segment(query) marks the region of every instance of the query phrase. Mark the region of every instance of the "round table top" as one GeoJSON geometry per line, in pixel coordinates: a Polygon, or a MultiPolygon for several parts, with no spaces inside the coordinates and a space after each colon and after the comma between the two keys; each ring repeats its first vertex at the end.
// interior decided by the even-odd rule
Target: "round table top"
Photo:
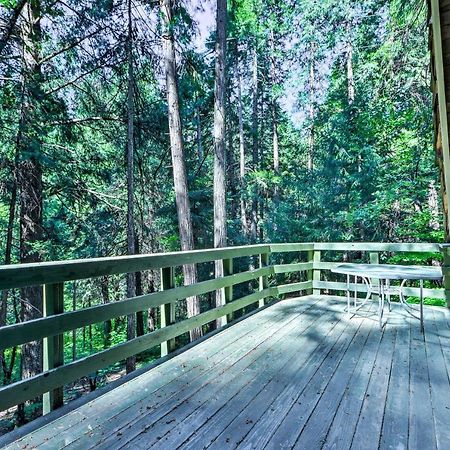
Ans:
{"type": "Polygon", "coordinates": [[[401,280],[405,279],[416,280],[442,280],[442,271],[440,267],[418,266],[393,265],[389,264],[341,264],[330,270],[333,272],[350,275],[364,276],[372,278],[387,279],[394,279],[401,280]]]}

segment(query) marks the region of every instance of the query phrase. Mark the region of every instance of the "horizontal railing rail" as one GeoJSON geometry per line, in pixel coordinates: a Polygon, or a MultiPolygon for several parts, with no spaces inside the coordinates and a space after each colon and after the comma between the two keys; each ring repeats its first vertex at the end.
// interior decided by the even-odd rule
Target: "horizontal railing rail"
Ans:
{"type": "Polygon", "coordinates": [[[314,250],[352,251],[364,251],[369,252],[373,251],[382,252],[384,251],[389,252],[416,252],[420,253],[427,252],[433,252],[440,253],[440,244],[436,243],[369,243],[364,242],[352,243],[343,242],[341,243],[314,243],[314,250]]]}
{"type": "MultiPolygon", "coordinates": [[[[300,291],[317,294],[323,291],[344,291],[347,287],[345,282],[322,280],[323,273],[340,263],[321,260],[322,252],[368,252],[371,263],[378,263],[380,252],[408,252],[433,253],[444,252],[444,289],[425,288],[424,295],[449,300],[448,274],[450,257],[438,244],[382,243],[285,243],[281,244],[263,244],[235,247],[144,255],[127,256],[4,266],[0,266],[0,289],[11,289],[42,285],[44,292],[44,317],[0,328],[0,350],[44,339],[44,366],[47,370],[33,377],[21,380],[0,388],[0,411],[44,394],[44,413],[62,404],[62,386],[88,374],[161,344],[161,356],[168,353],[174,338],[220,318],[224,325],[231,314],[253,304],[264,306],[266,299],[300,291]],[[161,318],[161,328],[80,359],[64,364],[63,333],[160,306],[161,318]],[[64,311],[64,282],[137,272],[142,272],[148,270],[161,270],[161,291],[118,301],[71,311],[64,311]],[[225,304],[211,309],[193,317],[174,323],[173,308],[176,302],[184,300],[189,297],[210,293],[220,289],[224,290],[225,304]],[[175,288],[173,268],[188,264],[210,263],[217,260],[222,261],[225,276],[175,288]],[[270,263],[269,256],[288,252],[307,253],[304,261],[285,264],[270,263]],[[233,273],[233,260],[243,257],[258,257],[259,267],[252,270],[233,273]],[[233,287],[242,283],[248,283],[259,279],[259,289],[238,299],[233,299],[233,287]],[[277,275],[307,272],[305,277],[289,284],[280,284],[276,282],[277,275]]],[[[407,295],[418,295],[418,288],[409,287],[404,290],[407,295]]],[[[366,292],[363,284],[350,284],[357,291],[366,292]]]]}
{"type": "Polygon", "coordinates": [[[232,258],[251,256],[268,253],[297,252],[313,250],[313,243],[300,243],[293,244],[291,249],[288,244],[262,244],[236,247],[153,254],[97,258],[51,262],[47,262],[0,266],[0,289],[17,288],[36,285],[50,284],[99,277],[106,275],[122,274],[169,267],[181,266],[187,264],[196,264],[232,258]]]}
{"type": "Polygon", "coordinates": [[[20,323],[0,328],[0,350],[25,343],[56,335],[79,328],[142,311],[165,304],[174,303],[192,296],[200,295],[248,281],[255,280],[262,276],[267,276],[274,273],[274,266],[268,266],[257,270],[243,272],[220,278],[205,281],[190,285],[173,288],[165,291],[160,291],[107,304],[90,307],[20,323]]]}

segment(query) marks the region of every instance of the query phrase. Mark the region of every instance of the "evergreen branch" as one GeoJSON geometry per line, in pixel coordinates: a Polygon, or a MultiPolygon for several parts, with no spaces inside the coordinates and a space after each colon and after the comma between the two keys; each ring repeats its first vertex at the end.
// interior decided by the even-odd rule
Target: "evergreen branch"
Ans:
{"type": "Polygon", "coordinates": [[[65,52],[74,48],[78,45],[85,40],[90,38],[94,36],[105,29],[105,27],[102,27],[98,29],[87,35],[75,40],[64,47],[43,58],[39,61],[39,65],[41,65],[49,61],[59,55],[65,52]]]}
{"type": "Polygon", "coordinates": [[[1,54],[8,42],[12,34],[22,10],[26,3],[26,0],[19,0],[10,13],[9,17],[6,18],[6,24],[0,28],[0,54],[1,54]]]}
{"type": "Polygon", "coordinates": [[[75,125],[84,123],[88,122],[105,121],[116,121],[123,122],[124,120],[125,119],[115,116],[105,116],[107,117],[99,116],[92,116],[94,117],[80,118],[75,118],[63,120],[54,121],[50,122],[46,122],[46,125],[51,125],[55,126],[60,125],[75,125]]]}

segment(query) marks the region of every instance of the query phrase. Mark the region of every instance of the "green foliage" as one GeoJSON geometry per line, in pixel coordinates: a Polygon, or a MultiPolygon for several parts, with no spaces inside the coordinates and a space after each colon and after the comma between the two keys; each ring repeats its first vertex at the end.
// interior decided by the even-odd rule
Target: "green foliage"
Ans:
{"type": "Polygon", "coordinates": [[[0,0],[0,5],[4,6],[6,8],[12,9],[17,6],[17,4],[18,0],[0,0]]]}

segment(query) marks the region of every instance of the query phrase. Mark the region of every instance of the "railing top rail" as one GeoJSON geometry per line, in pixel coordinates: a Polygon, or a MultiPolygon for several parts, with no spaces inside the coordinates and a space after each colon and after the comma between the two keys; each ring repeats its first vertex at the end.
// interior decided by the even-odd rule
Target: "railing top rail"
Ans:
{"type": "Polygon", "coordinates": [[[339,243],[283,243],[250,245],[211,249],[137,255],[131,255],[60,261],[0,266],[0,289],[18,288],[22,287],[99,277],[106,275],[122,274],[166,267],[179,266],[186,264],[210,262],[219,259],[243,257],[264,253],[270,253],[321,250],[344,251],[381,251],[416,252],[440,252],[440,243],[403,243],[341,242],[339,243]]]}
{"type": "Polygon", "coordinates": [[[314,243],[314,249],[317,250],[348,251],[379,251],[402,252],[434,252],[438,253],[441,251],[439,243],[386,243],[364,242],[331,242],[329,243],[314,243]]]}
{"type": "Polygon", "coordinates": [[[270,252],[270,246],[266,244],[199,250],[120,256],[36,263],[7,265],[0,266],[0,289],[18,288],[28,286],[47,284],[98,277],[106,275],[122,274],[160,268],[180,266],[185,264],[210,262],[215,260],[236,257],[252,256],[261,253],[270,252]]]}

